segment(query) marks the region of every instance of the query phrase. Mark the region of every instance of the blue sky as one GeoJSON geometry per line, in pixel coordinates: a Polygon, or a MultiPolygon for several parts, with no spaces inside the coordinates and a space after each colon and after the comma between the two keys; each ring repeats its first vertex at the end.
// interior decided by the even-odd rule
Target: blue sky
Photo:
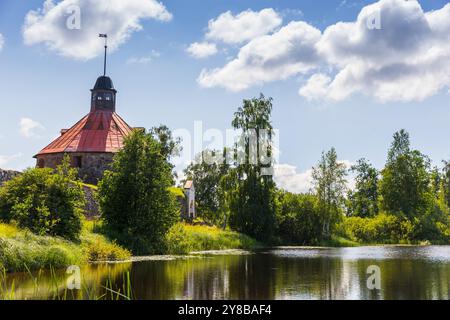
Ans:
{"type": "MultiPolygon", "coordinates": [[[[81,30],[60,30],[64,26],[45,19],[68,1],[54,1],[48,12],[36,12],[41,21],[24,21],[31,10],[42,10],[43,0],[1,0],[0,5],[0,33],[4,43],[0,52],[0,167],[20,170],[35,164],[31,157],[58,135],[60,129],[69,127],[89,111],[90,90],[102,70],[101,39],[93,40],[99,32],[109,32],[114,50],[109,57],[109,72],[118,91],[117,111],[130,125],[149,128],[163,123],[173,129],[184,128],[193,131],[195,121],[202,121],[204,129],[215,128],[222,130],[229,128],[233,114],[243,99],[258,96],[260,92],[274,99],[273,123],[280,131],[280,184],[295,191],[302,191],[307,184],[310,169],[318,160],[322,151],[336,146],[340,159],[351,162],[366,156],[378,169],[383,166],[393,133],[403,127],[410,132],[413,146],[430,156],[437,165],[443,159],[450,159],[450,136],[449,79],[444,66],[450,69],[450,50],[446,34],[450,34],[450,25],[442,21],[450,11],[443,7],[449,2],[436,0],[404,5],[401,0],[364,1],[338,0],[316,1],[285,0],[281,1],[167,0],[158,3],[153,0],[131,0],[133,7],[126,7],[111,13],[91,4],[92,0],[73,0],[81,7],[81,30]],[[381,29],[378,34],[358,29],[357,16],[365,17],[368,4],[381,11],[381,29]],[[186,50],[195,42],[209,45],[209,56],[197,58],[186,50]],[[262,56],[273,60],[262,66],[248,65],[249,61],[262,56]],[[237,28],[230,39],[224,37],[228,23],[237,28]],[[129,29],[124,39],[120,29],[138,23],[140,30],[129,29]],[[241,31],[238,19],[246,17],[248,22],[241,31]],[[344,30],[338,27],[340,22],[355,23],[344,30]],[[305,40],[304,46],[293,50],[286,43],[294,46],[305,40]],[[434,48],[440,57],[430,57],[430,48],[434,48]],[[208,21],[220,21],[224,23],[208,27],[208,21]],[[359,43],[352,42],[355,34],[361,35],[359,43]],[[347,69],[353,72],[351,77],[344,73],[347,69]],[[261,55],[252,55],[255,47],[261,55]],[[59,42],[49,45],[49,38],[59,42]],[[282,51],[278,57],[272,57],[278,50],[282,51]],[[207,76],[200,80],[203,69],[207,76]]],[[[119,5],[117,1],[110,1],[111,6],[119,5]]]]}

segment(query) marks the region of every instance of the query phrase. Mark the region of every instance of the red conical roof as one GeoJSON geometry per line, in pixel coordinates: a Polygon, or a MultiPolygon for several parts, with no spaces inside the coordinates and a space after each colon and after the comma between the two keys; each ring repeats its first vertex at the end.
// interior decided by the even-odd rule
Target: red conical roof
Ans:
{"type": "Polygon", "coordinates": [[[81,120],[42,150],[36,156],[45,154],[60,153],[98,152],[115,153],[119,151],[123,146],[124,137],[131,133],[132,129],[122,118],[113,111],[98,110],[90,113],[81,119],[81,120]]]}

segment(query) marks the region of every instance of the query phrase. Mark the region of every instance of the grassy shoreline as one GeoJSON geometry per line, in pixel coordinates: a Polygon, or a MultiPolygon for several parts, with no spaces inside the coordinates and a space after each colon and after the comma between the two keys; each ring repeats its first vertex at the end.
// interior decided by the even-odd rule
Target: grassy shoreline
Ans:
{"type": "Polygon", "coordinates": [[[84,265],[92,261],[117,261],[129,259],[132,255],[128,250],[124,249],[112,242],[102,235],[93,232],[93,227],[91,223],[85,221],[79,241],[75,242],[69,241],[58,237],[42,236],[34,234],[29,231],[20,229],[13,225],[9,224],[0,223],[0,269],[4,269],[8,272],[14,272],[55,268],[62,268],[72,265],[84,265]]]}
{"type": "Polygon", "coordinates": [[[167,247],[167,252],[170,254],[179,254],[183,255],[195,252],[213,250],[242,249],[254,249],[262,246],[260,243],[246,235],[230,230],[224,230],[217,227],[209,226],[191,225],[183,223],[178,223],[170,230],[166,237],[167,247]]]}
{"type": "MultiPolygon", "coordinates": [[[[61,238],[36,235],[26,230],[21,230],[13,225],[0,223],[0,270],[4,269],[7,272],[15,272],[55,268],[64,268],[70,265],[85,265],[91,263],[107,263],[131,261],[140,257],[133,256],[129,251],[110,241],[103,235],[96,232],[97,227],[96,222],[84,221],[82,233],[78,242],[72,242],[61,238]]],[[[234,231],[221,229],[217,227],[201,225],[191,225],[180,222],[171,228],[166,237],[166,256],[183,256],[202,252],[228,250],[251,250],[269,247],[245,235],[234,231]]],[[[376,243],[372,244],[356,242],[343,237],[333,236],[330,240],[324,241],[315,247],[354,247],[372,245],[387,245],[376,243]]]]}
{"type": "MultiPolygon", "coordinates": [[[[41,236],[34,234],[27,230],[23,230],[11,224],[0,223],[0,269],[9,272],[19,272],[53,268],[57,269],[64,268],[70,265],[85,265],[89,263],[106,262],[123,262],[133,260],[131,252],[110,241],[103,235],[96,232],[98,225],[92,221],[84,221],[80,240],[76,242],[69,241],[59,237],[41,236]]],[[[166,239],[167,246],[166,255],[186,255],[198,251],[237,249],[253,249],[261,247],[260,243],[245,235],[229,230],[223,230],[217,227],[203,226],[194,226],[183,223],[178,223],[168,233],[166,239]]]]}

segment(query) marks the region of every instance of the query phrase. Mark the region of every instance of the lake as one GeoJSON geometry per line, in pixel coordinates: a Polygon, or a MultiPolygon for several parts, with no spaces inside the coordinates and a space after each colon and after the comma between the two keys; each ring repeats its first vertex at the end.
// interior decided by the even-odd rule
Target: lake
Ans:
{"type": "Polygon", "coordinates": [[[373,247],[338,248],[275,248],[252,252],[230,251],[202,254],[179,258],[171,257],[151,257],[149,261],[136,261],[127,263],[90,265],[81,269],[82,290],[65,291],[67,277],[65,270],[35,274],[35,281],[26,273],[8,275],[7,282],[10,286],[14,280],[14,298],[19,299],[63,297],[70,298],[93,298],[111,294],[110,288],[122,293],[126,290],[127,276],[129,274],[134,299],[324,299],[450,299],[450,246],[379,246],[373,247]],[[379,277],[372,284],[379,280],[379,289],[368,287],[367,282],[373,274],[374,267],[379,270],[379,277]]]}

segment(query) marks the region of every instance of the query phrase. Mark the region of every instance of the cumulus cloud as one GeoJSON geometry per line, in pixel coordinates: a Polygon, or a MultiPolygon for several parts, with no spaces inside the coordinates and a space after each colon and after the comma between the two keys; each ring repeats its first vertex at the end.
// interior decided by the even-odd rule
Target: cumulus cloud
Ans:
{"type": "Polygon", "coordinates": [[[274,179],[278,187],[287,191],[294,193],[306,193],[310,191],[313,187],[312,180],[312,169],[307,170],[303,172],[297,172],[297,167],[287,164],[279,164],[274,166],[274,179]]]}
{"type": "Polygon", "coordinates": [[[56,3],[51,0],[46,0],[42,8],[27,12],[23,29],[23,36],[25,44],[29,45],[44,44],[51,50],[67,57],[86,60],[93,58],[102,53],[103,47],[98,37],[98,33],[107,33],[110,50],[114,51],[130,37],[132,33],[142,29],[141,21],[145,19],[155,19],[161,21],[169,21],[172,17],[163,4],[155,0],[63,0],[56,3]]]}
{"type": "Polygon", "coordinates": [[[405,101],[422,100],[437,93],[441,89],[450,85],[450,48],[449,44],[450,36],[450,3],[438,11],[424,12],[419,3],[415,1],[391,0],[382,0],[362,9],[355,22],[345,23],[338,23],[327,28],[317,46],[319,51],[329,64],[336,68],[336,74],[326,87],[327,94],[321,96],[337,100],[342,100],[357,92],[373,96],[381,101],[405,101]],[[368,22],[375,17],[379,16],[380,28],[368,28],[368,22]]]}
{"type": "Polygon", "coordinates": [[[216,44],[208,42],[204,42],[198,43],[200,42],[196,42],[192,44],[187,48],[187,52],[193,57],[199,59],[208,57],[214,55],[218,52],[216,44]]]}
{"type": "Polygon", "coordinates": [[[39,131],[41,131],[45,129],[40,123],[29,118],[21,118],[19,124],[19,130],[20,134],[26,138],[31,138],[40,136],[39,135],[39,131]]]}
{"type": "Polygon", "coordinates": [[[0,32],[0,52],[3,48],[4,44],[4,38],[2,34],[0,32]]]}
{"type": "Polygon", "coordinates": [[[317,29],[304,22],[292,22],[273,34],[259,37],[251,41],[240,49],[238,56],[222,68],[210,70],[203,70],[198,79],[198,83],[204,87],[223,87],[232,91],[237,91],[246,89],[253,85],[258,85],[272,81],[285,79],[295,74],[307,72],[316,65],[319,58],[316,50],[314,46],[320,38],[321,32],[317,29]]]}
{"type": "Polygon", "coordinates": [[[383,102],[392,101],[420,101],[450,87],[450,3],[435,11],[425,12],[417,1],[392,0],[381,0],[363,8],[353,22],[341,22],[328,26],[323,33],[306,22],[292,22],[273,33],[255,38],[241,48],[236,58],[219,68],[202,71],[198,79],[199,84],[204,87],[222,87],[230,90],[237,91],[268,82],[282,80],[295,75],[302,75],[310,78],[299,88],[299,94],[308,100],[325,99],[331,101],[340,101],[358,93],[373,97],[383,102]]]}
{"type": "Polygon", "coordinates": [[[331,81],[331,78],[325,74],[321,73],[317,73],[310,77],[306,84],[299,90],[299,95],[303,96],[309,100],[316,100],[322,97],[327,95],[328,87],[331,81]]]}
{"type": "Polygon", "coordinates": [[[223,13],[218,17],[209,21],[206,38],[212,40],[221,41],[228,44],[239,44],[269,33],[273,31],[282,24],[282,18],[276,11],[271,8],[267,8],[257,12],[250,10],[244,11],[234,16],[230,11],[223,13]]]}
{"type": "MultiPolygon", "coordinates": [[[[309,169],[299,173],[297,167],[289,164],[279,164],[274,166],[274,180],[279,188],[280,188],[293,193],[307,193],[313,190],[314,187],[313,182],[312,173],[313,175],[313,168],[309,169]]],[[[355,184],[354,176],[350,175],[347,178],[347,187],[354,190],[355,184]]],[[[347,170],[351,167],[354,163],[348,160],[341,160],[337,162],[344,164],[347,170]]]]}

